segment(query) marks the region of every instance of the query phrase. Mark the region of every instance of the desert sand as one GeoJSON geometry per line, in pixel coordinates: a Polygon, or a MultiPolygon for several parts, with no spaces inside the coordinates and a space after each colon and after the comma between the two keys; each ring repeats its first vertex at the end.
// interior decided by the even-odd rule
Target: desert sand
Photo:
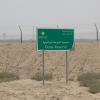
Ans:
{"type": "Polygon", "coordinates": [[[66,61],[65,56],[65,52],[59,52],[55,51],[45,52],[45,72],[51,72],[53,75],[53,80],[49,81],[45,81],[45,86],[42,85],[42,81],[38,81],[30,79],[39,71],[42,71],[42,52],[36,51],[36,44],[34,43],[22,43],[24,44],[16,43],[0,43],[0,72],[5,71],[14,73],[20,76],[20,80],[16,80],[11,82],[6,82],[0,83],[0,100],[100,100],[100,93],[94,94],[92,94],[88,92],[88,88],[84,87],[81,87],[79,82],[77,79],[80,74],[88,72],[100,72],[100,43],[94,42],[95,41],[91,42],[76,42],[75,46],[75,50],[73,51],[68,52],[68,58],[69,80],[68,84],[66,84],[65,75],[66,75],[65,71],[66,67],[65,68],[66,61]]]}

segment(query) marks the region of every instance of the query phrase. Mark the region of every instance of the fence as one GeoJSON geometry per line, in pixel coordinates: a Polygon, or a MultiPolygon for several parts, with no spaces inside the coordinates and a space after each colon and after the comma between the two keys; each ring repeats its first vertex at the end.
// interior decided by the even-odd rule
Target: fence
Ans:
{"type": "MultiPolygon", "coordinates": [[[[27,26],[22,25],[18,26],[0,26],[0,40],[6,41],[9,40],[16,40],[21,41],[21,32],[22,34],[22,39],[25,40],[35,40],[36,38],[36,30],[37,26],[27,26]]],[[[100,37],[99,32],[100,34],[100,24],[76,24],[74,25],[65,25],[67,26],[61,25],[50,26],[48,27],[60,28],[71,28],[75,29],[75,39],[87,39],[92,40],[90,39],[94,40],[98,40],[100,37]]],[[[45,26],[47,27],[49,26],[45,26]]]]}

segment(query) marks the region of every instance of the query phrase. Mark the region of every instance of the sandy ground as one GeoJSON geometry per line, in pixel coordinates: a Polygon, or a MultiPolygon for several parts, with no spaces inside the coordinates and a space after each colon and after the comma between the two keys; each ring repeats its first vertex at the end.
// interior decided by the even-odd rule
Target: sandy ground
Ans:
{"type": "Polygon", "coordinates": [[[21,45],[22,44],[16,43],[12,43],[6,44],[0,43],[0,70],[1,72],[4,71],[12,72],[17,74],[20,76],[20,80],[17,81],[0,83],[0,100],[100,100],[100,93],[96,94],[92,94],[88,92],[88,88],[82,87],[80,87],[80,85],[78,81],[77,82],[77,78],[81,73],[90,72],[100,72],[100,43],[97,44],[96,42],[86,43],[81,43],[83,42],[79,43],[76,43],[75,50],[70,52],[68,52],[68,56],[69,74],[69,82],[66,86],[65,79],[65,52],[45,52],[45,71],[48,72],[52,72],[53,76],[53,80],[51,81],[47,81],[45,82],[45,86],[43,86],[41,80],[40,82],[33,80],[30,79],[35,73],[42,70],[42,52],[37,52],[35,48],[35,43],[25,43],[21,45]]]}

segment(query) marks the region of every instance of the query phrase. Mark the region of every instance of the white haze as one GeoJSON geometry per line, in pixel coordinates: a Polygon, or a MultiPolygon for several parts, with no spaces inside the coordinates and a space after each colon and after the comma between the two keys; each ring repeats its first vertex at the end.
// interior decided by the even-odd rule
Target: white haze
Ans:
{"type": "Polygon", "coordinates": [[[59,28],[74,28],[75,30],[75,38],[82,38],[95,39],[96,37],[96,31],[94,25],[94,23],[96,23],[99,29],[100,27],[100,15],[99,11],[100,7],[100,0],[0,0],[0,39],[4,38],[3,37],[2,34],[5,33],[6,33],[6,38],[11,38],[15,39],[20,38],[20,32],[18,28],[18,25],[20,25],[23,31],[24,37],[24,39],[32,39],[33,37],[33,25],[34,27],[34,34],[35,32],[36,27],[56,27],[58,24],[59,28]]]}

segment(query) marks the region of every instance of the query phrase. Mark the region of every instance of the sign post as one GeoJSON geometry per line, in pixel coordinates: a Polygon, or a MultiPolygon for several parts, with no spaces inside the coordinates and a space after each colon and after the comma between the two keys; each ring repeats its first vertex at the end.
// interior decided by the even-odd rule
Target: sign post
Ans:
{"type": "Polygon", "coordinates": [[[65,54],[66,52],[66,85],[68,82],[68,57],[67,59],[68,55],[68,52],[66,50],[65,54]]]}
{"type": "Polygon", "coordinates": [[[74,49],[74,29],[54,29],[42,28],[38,28],[37,31],[37,49],[38,51],[42,51],[43,55],[42,61],[43,63],[43,69],[42,67],[43,71],[42,75],[43,79],[43,86],[44,84],[45,77],[44,72],[44,51],[65,51],[66,53],[66,83],[68,83],[68,63],[67,59],[68,61],[67,55],[68,51],[70,51],[74,49]]]}
{"type": "Polygon", "coordinates": [[[42,61],[43,59],[42,64],[43,64],[42,67],[42,73],[43,85],[46,84],[44,82],[45,78],[44,71],[44,51],[42,51],[42,61]]]}

